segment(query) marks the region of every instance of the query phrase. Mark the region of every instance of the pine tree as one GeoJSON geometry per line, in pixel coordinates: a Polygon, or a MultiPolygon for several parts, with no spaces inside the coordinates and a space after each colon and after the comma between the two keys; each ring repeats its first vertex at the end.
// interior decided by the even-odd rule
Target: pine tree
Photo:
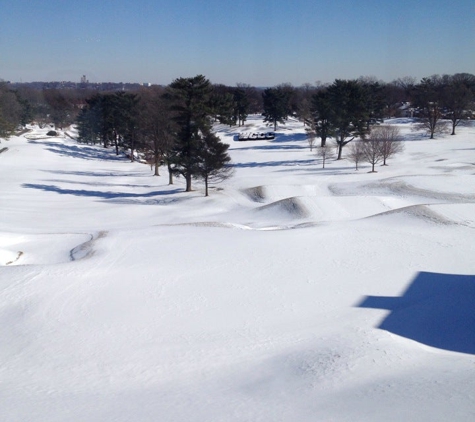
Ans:
{"type": "Polygon", "coordinates": [[[13,134],[16,128],[21,122],[22,107],[13,91],[9,90],[5,83],[0,82],[0,138],[8,138],[13,134]]]}
{"type": "Polygon", "coordinates": [[[137,141],[138,123],[137,119],[138,107],[138,98],[136,94],[119,91],[113,96],[111,104],[112,108],[112,119],[115,135],[116,154],[118,151],[119,146],[131,149],[130,152],[131,161],[134,161],[134,152],[137,147],[137,141]]]}
{"type": "Polygon", "coordinates": [[[414,104],[420,113],[419,122],[418,126],[429,134],[430,139],[434,139],[435,134],[445,131],[445,122],[441,121],[442,117],[442,101],[443,83],[441,79],[438,75],[434,75],[431,77],[423,78],[419,84],[415,86],[413,92],[414,104]]]}
{"type": "Polygon", "coordinates": [[[205,196],[208,196],[208,186],[210,180],[220,181],[230,176],[232,169],[229,165],[230,158],[227,152],[229,145],[223,144],[216,135],[211,133],[203,138],[203,142],[199,154],[199,176],[205,181],[205,196]]]}
{"type": "Polygon", "coordinates": [[[232,93],[229,88],[223,85],[214,85],[210,100],[210,106],[215,120],[227,125],[231,126],[236,124],[236,120],[234,116],[234,110],[235,106],[234,101],[234,97],[232,93]]]}
{"type": "Polygon", "coordinates": [[[177,141],[173,150],[171,161],[171,170],[174,174],[184,176],[186,183],[186,192],[191,191],[191,186],[192,178],[200,174],[200,158],[199,154],[202,147],[203,137],[209,134],[211,129],[210,116],[212,113],[209,107],[212,88],[210,83],[202,74],[191,78],[177,78],[169,87],[169,98],[171,102],[171,110],[175,112],[174,120],[177,125],[177,141]]]}
{"type": "Polygon", "coordinates": [[[89,104],[81,110],[76,120],[77,127],[78,131],[78,142],[80,143],[95,144],[100,141],[101,138],[99,117],[96,108],[89,104]]]}
{"type": "Polygon", "coordinates": [[[342,158],[342,148],[358,136],[364,137],[368,130],[367,126],[368,116],[368,101],[366,92],[360,84],[355,80],[336,80],[328,89],[329,102],[332,112],[330,118],[330,124],[334,131],[338,148],[338,160],[342,158]]]}
{"type": "Polygon", "coordinates": [[[470,115],[468,111],[475,98],[475,76],[471,74],[463,73],[444,77],[447,81],[442,92],[442,99],[443,105],[447,112],[447,117],[451,120],[452,126],[452,130],[451,135],[455,135],[455,130],[458,125],[470,115]]]}
{"type": "Polygon", "coordinates": [[[327,138],[332,135],[331,119],[333,111],[329,99],[328,90],[321,90],[312,97],[311,110],[311,119],[307,121],[310,127],[321,140],[321,147],[325,147],[327,138]]]}
{"type": "Polygon", "coordinates": [[[155,167],[154,172],[154,176],[159,176],[159,165],[164,160],[169,168],[169,184],[173,184],[173,175],[170,170],[171,160],[170,160],[176,140],[177,127],[173,119],[173,113],[170,109],[168,102],[161,87],[156,87],[141,93],[139,113],[139,119],[140,135],[143,141],[143,146],[151,164],[155,167]]]}
{"type": "Polygon", "coordinates": [[[264,91],[262,95],[263,99],[263,104],[264,110],[263,114],[264,118],[264,122],[268,122],[274,124],[274,131],[277,127],[277,123],[285,124],[285,122],[290,113],[289,92],[280,87],[269,88],[264,91]]]}
{"type": "Polygon", "coordinates": [[[234,91],[234,118],[235,122],[237,121],[239,126],[243,126],[249,114],[249,110],[250,104],[249,99],[245,90],[238,86],[234,91]]]}

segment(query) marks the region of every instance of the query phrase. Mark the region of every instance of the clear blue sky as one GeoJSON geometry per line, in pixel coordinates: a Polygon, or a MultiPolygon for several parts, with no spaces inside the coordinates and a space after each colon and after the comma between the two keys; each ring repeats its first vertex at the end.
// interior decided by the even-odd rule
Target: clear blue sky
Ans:
{"type": "Polygon", "coordinates": [[[226,84],[247,83],[257,86],[269,86],[288,82],[298,86],[304,83],[331,82],[336,78],[348,79],[363,76],[373,76],[386,81],[405,76],[420,78],[434,74],[475,73],[475,0],[469,0],[359,0],[292,0],[236,0],[60,0],[0,0],[0,79],[14,81],[78,81],[84,73],[91,82],[145,82],[168,84],[176,78],[203,74],[213,82],[226,84]]]}

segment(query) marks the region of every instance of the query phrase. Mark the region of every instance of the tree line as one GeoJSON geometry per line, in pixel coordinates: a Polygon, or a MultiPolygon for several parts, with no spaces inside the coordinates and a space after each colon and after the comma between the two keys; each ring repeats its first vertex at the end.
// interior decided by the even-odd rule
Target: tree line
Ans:
{"type": "Polygon", "coordinates": [[[126,149],[132,161],[138,156],[142,157],[155,169],[154,174],[159,175],[160,164],[167,164],[171,185],[175,176],[182,176],[185,180],[187,192],[192,191],[192,179],[202,179],[205,183],[205,196],[209,193],[209,181],[228,177],[231,172],[230,158],[227,152],[229,146],[223,143],[212,131],[212,126],[215,121],[231,125],[246,121],[249,102],[244,103],[245,98],[241,88],[236,88],[233,94],[217,89],[202,74],[191,78],[178,78],[167,87],[157,87],[136,93],[117,92],[113,93],[99,93],[86,100],[86,106],[82,108],[77,118],[77,124],[79,135],[78,141],[82,143],[95,144],[100,143],[105,147],[113,146],[118,154],[120,149],[126,149]]]}
{"type": "MultiPolygon", "coordinates": [[[[304,122],[311,148],[318,137],[321,148],[325,147],[328,139],[333,138],[337,145],[337,159],[341,159],[344,147],[354,140],[371,139],[372,128],[386,118],[399,116],[403,113],[414,118],[431,139],[450,126],[452,135],[456,135],[456,127],[474,116],[475,76],[466,72],[452,75],[435,75],[424,78],[418,83],[408,76],[387,84],[372,77],[362,77],[352,80],[336,80],[331,84],[306,84],[300,87],[284,84],[265,89],[239,83],[236,87],[214,84],[201,75],[191,78],[178,78],[169,85],[145,87],[133,92],[107,92],[95,93],[91,91],[50,89],[41,91],[19,86],[12,90],[6,83],[0,83],[0,137],[7,138],[19,127],[33,121],[41,125],[51,124],[61,128],[76,122],[79,130],[79,142],[95,144],[100,143],[105,147],[113,146],[116,150],[127,149],[132,160],[138,154],[154,167],[154,174],[158,175],[160,165],[167,164],[171,183],[176,175],[185,177],[187,191],[191,190],[192,178],[202,178],[207,186],[210,177],[223,177],[229,168],[227,152],[211,130],[214,121],[229,125],[244,125],[249,114],[262,113],[265,122],[277,129],[278,124],[283,124],[291,117],[304,122]]],[[[359,157],[361,148],[355,144],[349,152],[350,157],[359,157]]],[[[328,154],[320,149],[319,154],[328,154]]]]}

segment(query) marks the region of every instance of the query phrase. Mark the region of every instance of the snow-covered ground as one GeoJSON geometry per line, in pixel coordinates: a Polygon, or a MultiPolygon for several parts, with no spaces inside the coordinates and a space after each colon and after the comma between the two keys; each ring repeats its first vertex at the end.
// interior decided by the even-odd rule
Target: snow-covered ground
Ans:
{"type": "Polygon", "coordinates": [[[149,166],[131,162],[103,148],[77,144],[68,137],[49,138],[39,128],[0,144],[9,148],[0,155],[0,421],[16,422],[287,421],[474,421],[475,411],[475,125],[458,129],[458,135],[431,140],[411,131],[410,121],[394,120],[406,136],[405,151],[372,174],[368,164],[356,171],[350,161],[331,161],[325,170],[309,150],[301,123],[294,121],[280,127],[273,141],[236,142],[239,131],[268,130],[256,116],[243,128],[216,127],[220,137],[229,144],[235,175],[212,189],[210,197],[204,198],[202,183],[194,183],[195,192],[183,193],[183,179],[168,187],[168,176],[153,177],[149,166]]]}

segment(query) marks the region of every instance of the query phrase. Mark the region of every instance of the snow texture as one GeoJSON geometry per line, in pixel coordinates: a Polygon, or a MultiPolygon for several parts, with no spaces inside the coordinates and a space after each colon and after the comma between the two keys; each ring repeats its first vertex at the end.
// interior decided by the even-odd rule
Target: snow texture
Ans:
{"type": "MultiPolygon", "coordinates": [[[[211,188],[211,197],[204,198],[204,185],[196,181],[193,192],[185,193],[183,179],[170,186],[165,169],[155,178],[147,167],[98,146],[79,145],[72,139],[73,129],[52,138],[39,128],[1,143],[8,148],[1,154],[0,271],[0,420],[9,422],[244,421],[475,421],[475,125],[458,128],[459,135],[432,140],[412,131],[410,119],[387,121],[400,127],[405,138],[405,151],[371,174],[369,164],[356,171],[350,161],[329,161],[323,170],[316,155],[309,150],[302,124],[292,120],[277,129],[275,139],[238,142],[240,128],[216,127],[219,137],[227,143],[235,170],[233,178],[211,188]]],[[[269,129],[254,115],[241,131],[265,132],[269,129]]]]}

